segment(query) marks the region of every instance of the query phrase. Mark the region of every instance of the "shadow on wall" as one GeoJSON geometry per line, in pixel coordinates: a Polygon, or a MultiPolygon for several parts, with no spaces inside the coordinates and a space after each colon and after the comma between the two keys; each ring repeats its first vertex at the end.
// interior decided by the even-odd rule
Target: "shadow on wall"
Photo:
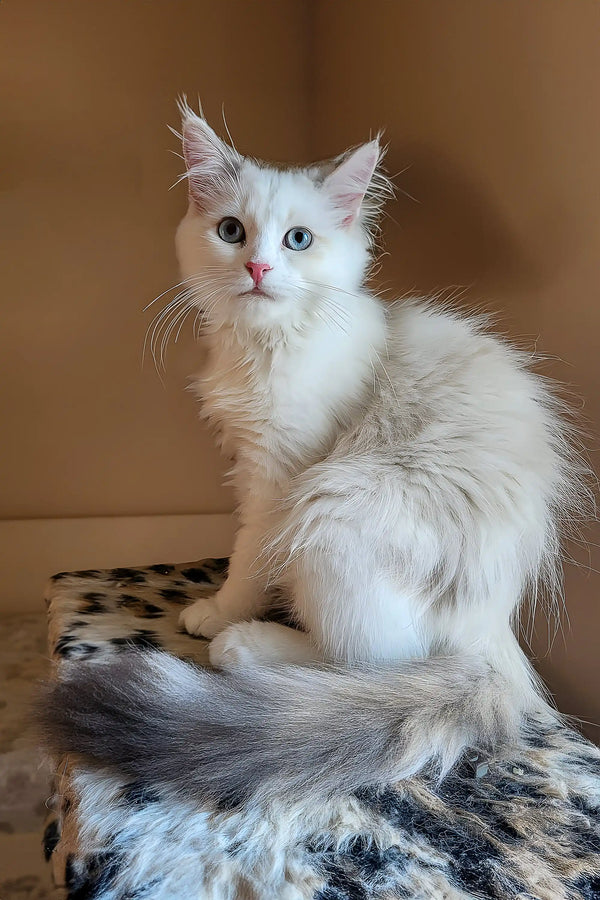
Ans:
{"type": "MultiPolygon", "coordinates": [[[[597,368],[594,288],[582,294],[578,282],[587,275],[581,252],[592,243],[583,221],[563,212],[559,194],[546,199],[551,221],[544,224],[544,236],[527,232],[528,224],[522,208],[516,215],[512,204],[504,201],[495,184],[481,180],[449,154],[426,144],[411,143],[392,148],[385,166],[397,185],[397,201],[389,206],[384,228],[382,272],[373,279],[387,300],[406,294],[436,294],[467,310],[479,309],[490,313],[496,331],[508,333],[510,339],[525,350],[540,352],[539,374],[559,381],[559,391],[574,412],[590,464],[595,464],[595,394],[590,391],[597,368]],[[581,266],[581,273],[574,274],[574,266],[581,266]]],[[[553,693],[561,710],[582,711],[583,719],[573,721],[593,740],[600,743],[600,721],[594,711],[597,707],[598,668],[593,676],[590,666],[597,657],[597,600],[593,581],[597,580],[599,535],[597,522],[583,523],[581,539],[567,546],[565,553],[565,606],[558,620],[548,621],[539,609],[532,620],[524,610],[522,644],[553,693]]]]}
{"type": "Polygon", "coordinates": [[[541,256],[524,241],[517,224],[510,219],[510,208],[503,208],[491,191],[489,182],[477,180],[472,171],[436,147],[410,144],[391,148],[385,164],[396,185],[397,201],[388,207],[384,229],[384,242],[391,255],[385,264],[396,288],[405,291],[429,292],[464,283],[465,273],[469,273],[472,284],[485,285],[488,296],[505,295],[507,285],[519,285],[519,290],[537,294],[553,278],[579,240],[570,227],[555,236],[555,246],[550,265],[547,255],[541,256]],[[436,280],[432,283],[432,271],[436,280]]]}

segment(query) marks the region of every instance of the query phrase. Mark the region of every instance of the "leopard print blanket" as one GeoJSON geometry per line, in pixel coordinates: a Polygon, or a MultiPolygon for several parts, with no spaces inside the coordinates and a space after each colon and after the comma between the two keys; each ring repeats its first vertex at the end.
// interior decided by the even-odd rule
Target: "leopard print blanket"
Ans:
{"type": "MultiPolygon", "coordinates": [[[[75,768],[66,758],[58,764],[53,810],[44,835],[45,852],[70,900],[309,900],[438,900],[472,900],[484,898],[519,898],[523,900],[589,900],[600,897],[600,751],[572,730],[532,721],[511,756],[484,760],[469,755],[441,784],[420,778],[329,800],[317,809],[287,802],[285,796],[265,807],[252,803],[240,808],[197,808],[166,801],[152,784],[125,782],[111,773],[75,768]]],[[[176,630],[180,607],[218,588],[225,577],[227,560],[215,559],[184,565],[62,573],[53,577],[48,591],[50,647],[56,660],[103,659],[128,647],[159,648],[206,665],[206,643],[176,630]]]]}

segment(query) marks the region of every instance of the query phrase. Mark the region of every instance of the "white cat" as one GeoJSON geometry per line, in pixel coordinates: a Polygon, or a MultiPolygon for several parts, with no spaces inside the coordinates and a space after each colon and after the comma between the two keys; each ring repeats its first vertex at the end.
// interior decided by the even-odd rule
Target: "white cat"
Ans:
{"type": "Polygon", "coordinates": [[[224,452],[236,460],[231,475],[239,497],[240,527],[226,584],[213,601],[203,600],[183,612],[182,622],[190,633],[221,637],[212,650],[213,662],[243,661],[256,654],[262,660],[318,658],[341,662],[397,660],[446,653],[477,653],[511,676],[528,670],[512,634],[511,619],[526,591],[534,591],[541,574],[557,589],[559,556],[557,522],[572,500],[569,456],[551,400],[540,380],[526,370],[524,358],[504,343],[483,333],[479,323],[417,301],[385,306],[364,287],[372,241],[369,227],[388,187],[381,175],[374,175],[381,156],[375,140],[331,164],[281,171],[241,156],[218,139],[207,123],[184,109],[184,149],[190,188],[190,205],[176,237],[182,274],[195,286],[194,301],[203,309],[210,351],[205,376],[197,385],[205,414],[217,427],[224,452]],[[266,625],[223,628],[264,612],[269,582],[283,585],[306,635],[266,625]]]}
{"type": "MultiPolygon", "coordinates": [[[[211,638],[211,662],[231,673],[219,676],[195,671],[165,655],[119,663],[118,684],[131,684],[130,706],[152,723],[155,776],[189,794],[243,797],[265,785],[276,792],[313,784],[321,790],[350,789],[412,774],[432,760],[443,774],[467,746],[496,746],[514,737],[528,714],[548,708],[512,629],[521,601],[544,586],[556,597],[560,591],[559,525],[577,508],[579,467],[568,446],[555,403],[539,377],[528,371],[524,356],[484,331],[480,322],[421,301],[384,304],[365,287],[377,214],[390,189],[378,168],[382,151],[376,139],[328,163],[302,168],[277,168],[243,156],[220,140],[205,121],[184,106],[183,143],[189,186],[189,209],[178,230],[177,248],[189,302],[202,310],[209,350],[206,371],[197,386],[205,416],[216,426],[223,451],[234,460],[231,476],[238,495],[240,524],[227,581],[214,599],[202,599],[182,612],[182,623],[190,633],[211,638]],[[268,606],[272,587],[282,591],[301,630],[255,620],[268,606]],[[160,727],[168,707],[169,727],[160,727]]],[[[132,771],[137,735],[106,723],[104,758],[132,771]]],[[[121,715],[128,701],[122,688],[102,707],[121,715]]],[[[95,706],[94,690],[72,703],[95,706]]],[[[83,751],[83,720],[72,743],[83,751]]],[[[148,744],[140,752],[148,776],[148,744]]]]}

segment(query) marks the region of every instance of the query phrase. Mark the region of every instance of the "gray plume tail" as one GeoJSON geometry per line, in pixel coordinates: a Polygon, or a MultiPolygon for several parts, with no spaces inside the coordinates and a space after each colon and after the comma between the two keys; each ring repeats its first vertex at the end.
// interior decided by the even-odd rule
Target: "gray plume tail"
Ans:
{"type": "Polygon", "coordinates": [[[49,749],[56,754],[73,753],[94,764],[115,768],[127,776],[160,786],[186,800],[232,805],[256,796],[346,792],[407,777],[433,764],[442,776],[468,747],[491,748],[510,740],[518,733],[522,705],[515,688],[480,659],[432,658],[361,671],[279,667],[217,673],[206,671],[161,652],[128,652],[107,662],[65,664],[60,680],[47,686],[37,703],[36,713],[49,749]]]}

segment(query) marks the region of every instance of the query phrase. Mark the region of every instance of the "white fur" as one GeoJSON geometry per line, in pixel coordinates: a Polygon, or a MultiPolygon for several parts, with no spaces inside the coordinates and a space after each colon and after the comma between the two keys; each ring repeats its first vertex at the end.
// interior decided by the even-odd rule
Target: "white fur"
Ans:
{"type": "Polygon", "coordinates": [[[178,254],[192,302],[203,311],[209,352],[205,375],[197,384],[204,414],[216,428],[223,451],[234,461],[231,476],[239,498],[240,525],[227,582],[214,600],[202,600],[182,613],[182,623],[190,633],[219,638],[211,651],[212,662],[223,666],[280,659],[298,662],[303,641],[306,661],[369,662],[462,653],[481,656],[519,688],[524,708],[535,701],[534,679],[510,627],[521,600],[545,578],[554,592],[559,589],[558,522],[575,497],[562,428],[542,381],[528,371],[520,354],[485,332],[478,322],[425,303],[410,302],[386,307],[362,286],[370,258],[369,214],[379,201],[368,193],[379,152],[373,142],[324,167],[281,171],[238,156],[186,107],[184,122],[184,147],[189,166],[190,206],[177,235],[178,254]],[[227,626],[261,613],[270,584],[282,586],[309,637],[289,642],[277,628],[260,624],[227,626]],[[248,242],[231,246],[218,238],[217,225],[224,216],[236,216],[244,225],[248,242]],[[281,241],[291,226],[308,226],[315,238],[308,251],[289,251],[281,241]],[[263,260],[272,267],[262,282],[268,298],[243,295],[253,286],[245,262],[263,260]]]}

